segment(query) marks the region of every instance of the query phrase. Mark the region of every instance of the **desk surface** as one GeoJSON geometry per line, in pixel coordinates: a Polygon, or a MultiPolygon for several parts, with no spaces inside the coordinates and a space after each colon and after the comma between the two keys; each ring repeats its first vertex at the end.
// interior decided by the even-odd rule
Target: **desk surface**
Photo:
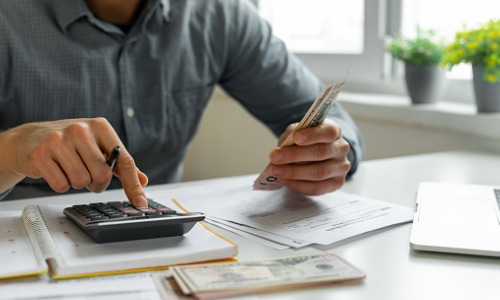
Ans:
{"type": "MultiPolygon", "coordinates": [[[[500,280],[500,260],[496,258],[417,252],[410,249],[409,242],[411,224],[407,224],[325,249],[310,247],[299,250],[287,250],[279,251],[255,243],[220,229],[216,229],[240,244],[239,260],[249,260],[292,255],[315,253],[325,250],[331,250],[351,262],[366,273],[366,279],[360,284],[302,290],[285,293],[262,295],[265,299],[303,299],[307,297],[313,299],[488,299],[497,299],[498,291],[497,287],[500,280]]],[[[342,189],[347,192],[413,207],[418,184],[422,181],[430,181],[500,185],[500,156],[485,154],[462,152],[444,152],[375,160],[363,162],[352,180],[342,189]]],[[[82,194],[41,198],[37,200],[49,203],[76,203],[92,201],[105,201],[111,194],[120,196],[121,191],[109,191],[101,194],[82,194]]],[[[16,200],[0,203],[0,210],[18,210],[34,200],[16,200]]],[[[149,190],[164,189],[170,186],[148,186],[149,190]]],[[[173,186],[200,184],[197,181],[172,185],[173,186]]],[[[249,176],[250,183],[254,176],[249,176]]]]}

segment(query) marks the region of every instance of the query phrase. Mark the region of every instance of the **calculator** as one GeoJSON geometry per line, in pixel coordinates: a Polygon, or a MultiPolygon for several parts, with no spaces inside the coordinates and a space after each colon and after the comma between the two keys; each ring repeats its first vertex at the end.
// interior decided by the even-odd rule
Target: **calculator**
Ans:
{"type": "Polygon", "coordinates": [[[167,237],[182,236],[191,230],[198,221],[202,221],[205,217],[203,213],[196,212],[190,213],[179,212],[152,200],[148,198],[148,207],[134,207],[127,201],[119,201],[95,203],[75,205],[64,209],[64,214],[77,225],[97,243],[102,243],[167,237]]]}

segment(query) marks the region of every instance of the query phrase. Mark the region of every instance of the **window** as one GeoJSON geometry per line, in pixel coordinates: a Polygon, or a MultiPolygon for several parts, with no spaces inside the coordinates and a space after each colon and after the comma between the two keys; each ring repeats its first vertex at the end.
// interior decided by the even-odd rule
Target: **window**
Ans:
{"type": "Polygon", "coordinates": [[[262,0],[258,2],[259,10],[264,18],[268,20],[273,27],[274,33],[286,43],[289,49],[293,52],[314,72],[321,78],[326,81],[336,80],[342,77],[351,69],[350,81],[378,80],[382,77],[384,63],[383,58],[383,46],[385,22],[380,22],[380,11],[385,16],[384,0],[352,0],[348,1],[338,0],[262,0]],[[366,72],[367,68],[370,72],[366,72]]]}
{"type": "Polygon", "coordinates": [[[260,1],[259,9],[263,17],[273,24],[274,34],[284,41],[292,52],[298,53],[349,54],[359,54],[363,53],[364,25],[364,0],[351,0],[348,4],[349,8],[341,11],[338,9],[343,6],[343,0],[304,0],[300,1],[278,0],[260,1]],[[317,9],[304,9],[306,7],[317,9]]]}
{"type": "MultiPolygon", "coordinates": [[[[346,88],[353,91],[380,93],[405,93],[401,63],[393,61],[385,51],[386,36],[400,33],[407,36],[414,34],[417,26],[427,29],[435,29],[439,35],[444,37],[446,41],[451,41],[457,31],[465,25],[471,27],[495,17],[500,9],[500,1],[484,0],[465,1],[447,0],[309,0],[259,0],[257,4],[262,15],[272,25],[276,35],[286,42],[287,46],[317,75],[326,82],[342,78],[350,68],[352,71],[346,88]]],[[[472,103],[473,96],[470,66],[466,65],[456,67],[448,75],[449,79],[443,97],[445,101],[472,103]]]]}
{"type": "MultiPolygon", "coordinates": [[[[436,30],[437,35],[441,37],[447,42],[453,41],[456,32],[462,30],[464,27],[471,28],[477,27],[478,24],[483,23],[492,18],[498,18],[498,11],[500,11],[500,1],[482,0],[467,1],[445,0],[403,0],[403,10],[402,15],[403,19],[402,28],[402,33],[406,36],[410,36],[414,35],[416,26],[427,29],[430,28],[436,30]]],[[[455,68],[449,74],[449,78],[462,79],[471,79],[472,75],[470,65],[463,65],[455,68]]]]}
{"type": "MultiPolygon", "coordinates": [[[[465,1],[443,0],[397,0],[402,2],[402,20],[401,33],[405,35],[412,35],[417,25],[423,28],[431,28],[435,30],[438,35],[443,37],[446,42],[450,42],[454,37],[456,32],[460,30],[465,26],[472,28],[493,18],[498,18],[498,12],[500,8],[500,2],[488,0],[471,0],[465,1]]],[[[470,81],[472,76],[471,66],[467,64],[455,66],[451,72],[447,72],[448,81],[443,98],[447,101],[453,102],[472,103],[474,98],[472,84],[470,81]]]]}

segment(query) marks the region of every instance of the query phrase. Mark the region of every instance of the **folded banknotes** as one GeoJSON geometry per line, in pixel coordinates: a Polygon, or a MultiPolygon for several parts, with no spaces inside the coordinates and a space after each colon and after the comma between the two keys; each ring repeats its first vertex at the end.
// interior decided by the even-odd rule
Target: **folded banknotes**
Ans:
{"type": "Polygon", "coordinates": [[[171,269],[174,277],[184,294],[192,295],[200,299],[217,299],[242,295],[270,292],[286,291],[294,289],[359,281],[365,277],[364,273],[343,259],[333,253],[329,252],[315,255],[279,258],[275,259],[256,261],[179,266],[171,269]]]}

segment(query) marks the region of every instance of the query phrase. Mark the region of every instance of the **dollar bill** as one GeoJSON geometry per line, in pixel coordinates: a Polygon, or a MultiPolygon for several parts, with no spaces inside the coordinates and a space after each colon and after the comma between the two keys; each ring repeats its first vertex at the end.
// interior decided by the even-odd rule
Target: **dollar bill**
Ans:
{"type": "Polygon", "coordinates": [[[254,261],[231,263],[209,264],[173,267],[172,271],[175,279],[182,288],[184,293],[193,295],[201,299],[210,299],[271,291],[289,290],[293,288],[301,288],[311,286],[317,286],[350,281],[360,280],[366,277],[364,273],[349,263],[333,253],[329,252],[315,255],[290,257],[259,261],[254,261]]]}
{"type": "Polygon", "coordinates": [[[149,272],[150,275],[157,288],[158,293],[161,299],[176,300],[193,300],[189,295],[185,295],[176,281],[173,276],[171,270],[163,270],[161,271],[153,271],[149,272]]]}
{"type": "MultiPolygon", "coordinates": [[[[297,131],[304,128],[308,128],[317,126],[322,123],[327,116],[329,111],[345,83],[347,76],[344,79],[333,83],[323,89],[312,105],[296,127],[287,136],[278,146],[280,147],[285,146],[290,146],[294,144],[294,136],[297,131]]],[[[270,174],[271,163],[269,163],[254,182],[253,189],[258,190],[275,190],[281,188],[282,186],[278,179],[270,174]]]]}

